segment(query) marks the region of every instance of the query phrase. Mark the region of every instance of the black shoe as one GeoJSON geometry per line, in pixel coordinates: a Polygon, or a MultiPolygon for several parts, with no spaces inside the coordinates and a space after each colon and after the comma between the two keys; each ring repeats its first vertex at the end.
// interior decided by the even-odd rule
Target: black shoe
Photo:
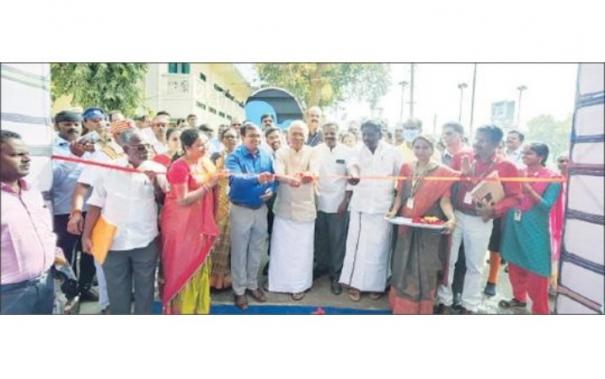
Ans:
{"type": "Polygon", "coordinates": [[[484,292],[487,296],[492,297],[496,295],[496,285],[493,283],[488,282],[485,287],[484,292]]]}
{"type": "Polygon", "coordinates": [[[527,304],[526,302],[522,302],[514,298],[508,301],[506,300],[502,300],[498,303],[499,307],[506,309],[517,308],[524,308],[528,305],[527,304]]]}
{"type": "Polygon", "coordinates": [[[460,314],[465,308],[460,304],[456,304],[451,307],[452,313],[453,314],[460,314]]]}
{"type": "Polygon", "coordinates": [[[475,313],[471,311],[462,306],[460,306],[460,308],[458,312],[458,314],[463,315],[471,315],[475,313]]]}
{"type": "Polygon", "coordinates": [[[437,304],[433,309],[433,313],[439,315],[449,314],[450,307],[445,306],[447,305],[441,304],[437,304]]]}
{"type": "Polygon", "coordinates": [[[343,290],[341,285],[340,284],[337,280],[332,280],[331,283],[331,292],[335,295],[339,295],[341,294],[343,290]]]}
{"type": "Polygon", "coordinates": [[[453,305],[455,307],[460,306],[462,302],[461,298],[462,294],[460,293],[456,293],[454,294],[453,305]]]}
{"type": "Polygon", "coordinates": [[[80,302],[95,302],[99,300],[99,298],[98,293],[91,288],[86,288],[88,289],[82,289],[80,292],[80,302]]]}

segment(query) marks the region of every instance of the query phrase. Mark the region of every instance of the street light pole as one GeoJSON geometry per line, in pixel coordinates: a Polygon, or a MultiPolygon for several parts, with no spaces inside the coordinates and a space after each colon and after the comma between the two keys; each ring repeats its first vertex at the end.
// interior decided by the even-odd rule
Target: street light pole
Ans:
{"type": "Polygon", "coordinates": [[[462,120],[462,116],[463,102],[463,97],[464,89],[468,87],[467,83],[463,82],[458,84],[458,88],[460,89],[460,96],[459,115],[459,121],[461,124],[462,120]]]}
{"type": "Polygon", "coordinates": [[[413,111],[414,103],[414,74],[415,64],[411,62],[410,81],[410,105],[409,118],[413,120],[414,115],[413,111]]]}
{"type": "Polygon", "coordinates": [[[474,64],[473,77],[472,85],[471,102],[471,109],[469,127],[469,136],[472,136],[473,130],[474,111],[475,99],[476,82],[477,70],[477,63],[474,64]]]}
{"type": "Polygon", "coordinates": [[[404,92],[405,86],[409,83],[406,81],[402,81],[397,84],[401,85],[401,101],[400,118],[400,122],[403,122],[404,102],[404,92]]]}
{"type": "Polygon", "coordinates": [[[521,85],[517,87],[518,92],[519,90],[518,103],[517,123],[517,128],[520,128],[521,110],[521,104],[522,96],[522,92],[527,89],[527,86],[523,85],[521,85]]]}

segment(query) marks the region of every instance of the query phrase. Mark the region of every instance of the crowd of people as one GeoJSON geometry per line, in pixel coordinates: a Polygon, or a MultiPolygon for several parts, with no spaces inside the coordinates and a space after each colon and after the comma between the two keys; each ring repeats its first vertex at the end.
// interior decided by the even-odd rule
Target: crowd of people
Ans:
{"type": "Polygon", "coordinates": [[[555,284],[564,206],[565,181],[533,179],[565,177],[568,157],[558,156],[559,173],[546,167],[550,148],[541,142],[525,143],[522,132],[514,130],[505,135],[499,127],[488,124],[477,129],[470,147],[462,124],[447,122],[436,139],[423,133],[420,120],[408,120],[391,130],[380,120],[367,119],[344,128],[334,122],[324,122],[320,107],[310,107],[304,120],[292,121],[286,129],[277,126],[274,114],[263,114],[260,125],[235,119],[215,130],[192,115],[175,121],[167,111],[127,120],[121,112],[90,108],[82,112],[69,110],[56,113],[53,155],[70,159],[53,159],[52,211],[27,180],[31,159],[27,144],[17,132],[1,131],[2,232],[1,313],[6,314],[52,314],[55,295],[53,273],[60,267],[74,267],[78,301],[98,301],[103,314],[152,314],[154,299],[161,299],[163,314],[209,314],[213,290],[232,290],[234,305],[246,311],[250,298],[259,303],[267,302],[266,291],[289,294],[293,302],[302,300],[318,278],[328,276],[334,297],[345,293],[353,303],[365,296],[375,300],[387,295],[393,314],[477,314],[483,296],[495,296],[501,265],[506,264],[514,296],[499,303],[502,308],[525,308],[530,297],[534,314],[549,314],[548,292],[555,284]],[[495,172],[501,180],[505,197],[494,204],[472,197],[476,184],[495,172]],[[440,230],[393,223],[399,216],[414,219],[434,217],[443,222],[440,230]],[[483,270],[489,256],[489,277],[485,284],[483,270]],[[268,253],[268,265],[261,264],[268,253]],[[505,180],[520,177],[527,181],[505,180]]]}

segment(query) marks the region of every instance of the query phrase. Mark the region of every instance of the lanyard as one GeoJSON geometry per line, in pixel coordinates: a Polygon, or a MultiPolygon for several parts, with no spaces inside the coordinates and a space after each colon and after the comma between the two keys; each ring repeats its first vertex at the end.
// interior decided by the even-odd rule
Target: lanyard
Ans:
{"type": "Polygon", "coordinates": [[[424,171],[420,174],[418,172],[418,162],[416,162],[413,175],[412,178],[412,186],[410,192],[410,198],[413,198],[421,186],[424,180],[424,177],[430,172],[434,170],[432,169],[428,169],[424,171]]]}

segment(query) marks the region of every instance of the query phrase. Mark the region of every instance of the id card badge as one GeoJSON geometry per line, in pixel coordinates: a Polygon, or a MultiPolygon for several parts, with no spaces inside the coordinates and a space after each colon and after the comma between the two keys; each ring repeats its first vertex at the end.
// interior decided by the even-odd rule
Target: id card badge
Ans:
{"type": "Polygon", "coordinates": [[[518,222],[520,222],[522,217],[522,213],[521,210],[517,209],[515,209],[514,214],[514,220],[518,222]]]}
{"type": "Polygon", "coordinates": [[[468,192],[465,195],[463,200],[464,204],[472,205],[473,201],[472,195],[468,192]]]}
{"type": "Polygon", "coordinates": [[[407,200],[406,204],[406,208],[411,209],[415,208],[414,207],[414,199],[413,197],[409,197],[407,200]]]}

